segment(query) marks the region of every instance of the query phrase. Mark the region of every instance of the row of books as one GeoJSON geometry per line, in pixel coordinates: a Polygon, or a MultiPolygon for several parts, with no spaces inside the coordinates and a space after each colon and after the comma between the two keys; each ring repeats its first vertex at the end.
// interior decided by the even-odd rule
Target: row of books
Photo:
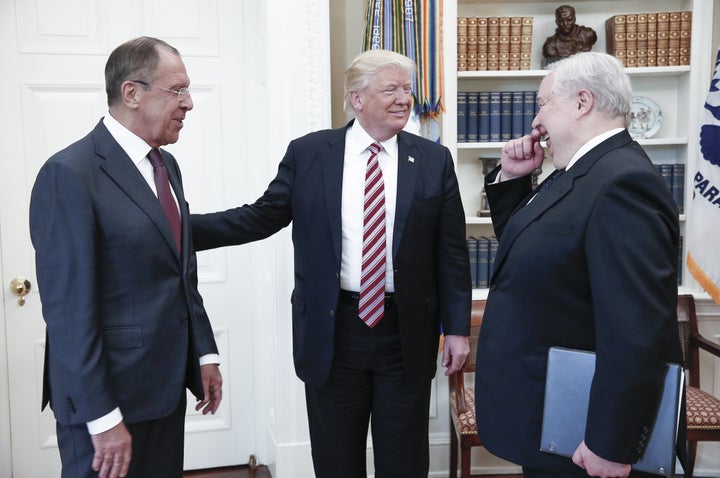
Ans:
{"type": "Polygon", "coordinates": [[[678,11],[674,12],[624,14],[614,15],[605,21],[607,52],[621,60],[626,67],[643,67],[689,65],[690,61],[691,34],[692,30],[692,11],[678,11]]]}
{"type": "Polygon", "coordinates": [[[497,252],[498,242],[496,236],[488,237],[483,236],[478,238],[470,236],[467,240],[471,273],[471,277],[473,288],[487,288],[489,285],[489,280],[494,264],[495,256],[497,252]]]}
{"type": "Polygon", "coordinates": [[[529,70],[531,66],[531,55],[533,24],[533,17],[457,17],[457,71],[486,71],[529,70]]]}
{"type": "Polygon", "coordinates": [[[536,91],[498,91],[493,92],[458,92],[457,99],[457,142],[503,142],[531,133],[531,125],[536,113],[536,91]]]}
{"type": "Polygon", "coordinates": [[[676,202],[680,214],[684,213],[685,176],[685,165],[681,163],[674,164],[655,164],[655,166],[665,180],[676,202]]]}

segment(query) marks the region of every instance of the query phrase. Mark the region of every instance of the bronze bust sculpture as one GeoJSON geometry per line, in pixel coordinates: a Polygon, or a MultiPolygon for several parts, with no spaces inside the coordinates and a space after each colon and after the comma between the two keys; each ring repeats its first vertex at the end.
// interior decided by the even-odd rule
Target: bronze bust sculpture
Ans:
{"type": "Polygon", "coordinates": [[[562,5],[555,10],[555,19],[557,27],[554,35],[547,38],[543,46],[543,66],[563,58],[570,56],[575,53],[589,51],[597,40],[597,33],[591,28],[580,25],[576,25],[575,10],[571,5],[562,5]]]}

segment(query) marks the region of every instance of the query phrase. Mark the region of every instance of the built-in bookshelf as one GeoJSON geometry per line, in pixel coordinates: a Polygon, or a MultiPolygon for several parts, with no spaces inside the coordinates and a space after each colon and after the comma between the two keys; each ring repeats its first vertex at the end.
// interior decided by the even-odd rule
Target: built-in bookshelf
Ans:
{"type": "MultiPolygon", "coordinates": [[[[483,178],[489,163],[493,164],[500,157],[500,149],[506,140],[491,141],[480,138],[480,128],[469,140],[466,123],[458,128],[459,98],[461,106],[469,94],[479,97],[479,93],[504,94],[535,92],[546,73],[542,68],[542,46],[545,39],[555,33],[555,10],[562,2],[541,0],[535,1],[445,0],[444,5],[444,61],[446,113],[443,118],[442,141],[454,154],[466,218],[468,238],[490,238],[494,236],[483,193],[483,178]],[[459,22],[462,34],[463,20],[472,18],[489,20],[495,18],[522,18],[526,25],[532,25],[529,49],[526,38],[524,49],[530,51],[530,68],[499,70],[473,70],[458,60],[458,46],[463,47],[457,31],[459,22]]],[[[685,19],[686,33],[682,34],[687,58],[671,65],[626,67],[633,84],[634,94],[648,98],[658,105],[662,113],[662,126],[652,137],[639,140],[659,170],[683,172],[683,184],[669,183],[675,194],[683,194],[682,198],[676,198],[680,204],[687,205],[692,191],[692,178],[695,156],[700,153],[697,141],[700,124],[700,112],[709,86],[711,61],[713,54],[711,42],[713,0],[657,0],[651,3],[641,0],[577,0],[571,3],[576,11],[576,23],[594,29],[598,37],[592,51],[607,52],[606,23],[618,20],[620,15],[630,15],[631,21],[663,13],[673,14],[681,20],[685,19]]],[[[553,166],[547,158],[536,180],[542,181],[553,166]]],[[[682,274],[683,287],[693,287],[692,280],[683,267],[682,274]]],[[[478,288],[473,292],[476,299],[485,297],[488,289],[478,288]]],[[[682,213],[680,217],[683,237],[687,218],[682,213]]],[[[485,40],[476,37],[473,41],[482,44],[485,40]]]]}

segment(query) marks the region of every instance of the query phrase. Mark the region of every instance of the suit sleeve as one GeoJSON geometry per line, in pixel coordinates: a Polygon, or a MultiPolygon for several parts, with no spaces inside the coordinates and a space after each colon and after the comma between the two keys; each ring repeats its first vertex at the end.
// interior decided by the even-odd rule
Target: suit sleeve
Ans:
{"type": "Polygon", "coordinates": [[[203,214],[195,214],[191,215],[193,241],[197,251],[227,246],[238,245],[266,238],[288,225],[292,218],[291,197],[295,172],[295,164],[294,143],[291,142],[284,157],[279,166],[277,174],[261,197],[254,204],[249,204],[219,212],[203,214]]]}
{"type": "Polygon", "coordinates": [[[49,378],[55,413],[59,422],[70,425],[88,422],[106,414],[118,406],[103,347],[102,332],[97,305],[97,232],[92,200],[86,186],[76,172],[62,163],[50,160],[39,172],[32,194],[30,208],[30,232],[36,255],[37,278],[42,301],[43,316],[47,326],[47,352],[49,356],[49,378]]]}
{"type": "Polygon", "coordinates": [[[444,196],[440,222],[438,226],[438,238],[436,251],[436,265],[438,272],[438,287],[443,335],[455,335],[468,336],[470,332],[470,311],[472,296],[472,291],[467,244],[465,237],[465,215],[459,191],[458,183],[449,151],[445,148],[445,166],[443,179],[444,183],[444,196]]]}
{"type": "Polygon", "coordinates": [[[595,319],[597,363],[591,393],[585,441],[591,450],[602,457],[616,462],[631,463],[636,461],[641,450],[638,446],[646,435],[658,403],[666,362],[677,344],[676,300],[677,295],[678,221],[677,210],[661,178],[648,171],[621,174],[609,182],[592,211],[586,238],[586,247],[595,319]]]}

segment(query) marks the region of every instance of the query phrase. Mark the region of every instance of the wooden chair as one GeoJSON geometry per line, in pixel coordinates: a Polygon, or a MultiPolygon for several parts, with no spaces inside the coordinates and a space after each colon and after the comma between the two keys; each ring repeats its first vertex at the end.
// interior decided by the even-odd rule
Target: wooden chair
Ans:
{"type": "Polygon", "coordinates": [[[474,387],[465,387],[465,373],[475,373],[475,363],[479,331],[485,307],[485,299],[472,302],[470,342],[470,353],[463,369],[449,377],[450,427],[450,478],[457,478],[458,446],[459,444],[461,463],[461,478],[470,478],[471,448],[475,446],[482,446],[476,427],[474,387]]]}
{"type": "Polygon", "coordinates": [[[693,295],[678,295],[678,320],[679,332],[687,381],[686,394],[687,422],[688,457],[688,475],[692,476],[696,454],[698,441],[720,441],[720,399],[700,389],[700,373],[699,350],[702,349],[720,358],[720,345],[710,341],[699,334],[693,295]]]}

